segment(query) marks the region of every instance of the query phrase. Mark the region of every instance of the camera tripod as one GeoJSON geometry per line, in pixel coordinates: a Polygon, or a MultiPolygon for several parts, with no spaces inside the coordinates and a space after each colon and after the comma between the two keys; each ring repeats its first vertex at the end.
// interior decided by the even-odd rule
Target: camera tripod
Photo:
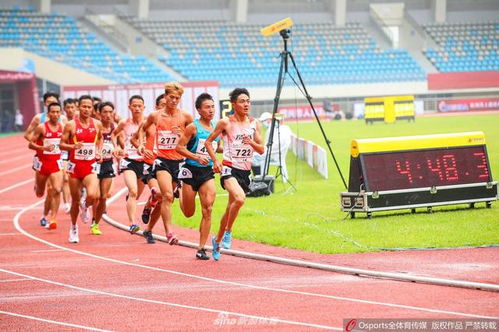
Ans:
{"type": "MultiPolygon", "coordinates": [[[[281,59],[278,79],[276,93],[274,100],[271,125],[269,131],[269,139],[267,143],[267,150],[263,172],[263,179],[268,173],[270,164],[273,141],[273,136],[276,124],[276,115],[279,103],[281,93],[284,83],[286,73],[289,75],[288,68],[288,58],[289,58],[297,74],[300,84],[295,81],[291,75],[290,76],[295,84],[305,96],[312,110],[320,129],[340,176],[345,188],[347,189],[347,185],[333,152],[331,146],[331,142],[326,135],[316,111],[312,103],[312,99],[309,95],[300,73],[295,62],[293,55],[288,49],[288,41],[291,33],[290,29],[284,29],[279,32],[283,40],[284,49],[280,54],[281,59]]],[[[279,163],[278,174],[282,174],[282,163],[280,150],[280,146],[279,147],[279,163]]],[[[279,138],[279,145],[280,145],[280,137],[279,138]]],[[[295,187],[291,184],[293,188],[295,187]]]]}

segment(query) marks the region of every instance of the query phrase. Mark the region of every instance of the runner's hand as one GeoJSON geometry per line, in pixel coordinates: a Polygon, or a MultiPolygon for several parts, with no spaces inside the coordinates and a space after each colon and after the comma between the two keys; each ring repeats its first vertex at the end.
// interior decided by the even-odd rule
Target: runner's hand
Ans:
{"type": "Polygon", "coordinates": [[[199,163],[203,165],[207,165],[209,162],[210,160],[211,159],[204,156],[197,156],[197,158],[196,158],[199,163]]]}
{"type": "Polygon", "coordinates": [[[221,173],[222,169],[222,163],[217,159],[215,159],[214,162],[213,171],[216,173],[221,173]]]}
{"type": "Polygon", "coordinates": [[[142,155],[146,158],[149,159],[154,159],[154,154],[151,150],[145,149],[144,150],[142,155]]]}

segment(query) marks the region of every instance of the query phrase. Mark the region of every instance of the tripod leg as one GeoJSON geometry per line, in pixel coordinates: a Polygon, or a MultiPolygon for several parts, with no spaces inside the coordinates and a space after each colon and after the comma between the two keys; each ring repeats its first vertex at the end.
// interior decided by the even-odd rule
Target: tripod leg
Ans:
{"type": "Polygon", "coordinates": [[[276,121],[275,116],[279,103],[281,93],[284,82],[285,76],[285,62],[287,61],[288,51],[283,51],[280,55],[281,59],[278,79],[277,83],[276,94],[274,99],[274,103],[272,116],[272,120],[271,127],[267,130],[269,130],[268,136],[267,149],[264,166],[262,173],[263,179],[268,173],[270,164],[271,154],[273,142],[273,134],[275,129],[275,125],[276,121]]]}
{"type": "Polygon", "coordinates": [[[322,134],[338,171],[345,188],[347,190],[347,185],[338,163],[332,150],[331,146],[331,142],[328,138],[322,126],[321,122],[313,105],[312,100],[307,90],[300,73],[298,69],[293,56],[291,52],[287,52],[291,59],[294,68],[298,76],[304,94],[313,112],[322,134]]]}

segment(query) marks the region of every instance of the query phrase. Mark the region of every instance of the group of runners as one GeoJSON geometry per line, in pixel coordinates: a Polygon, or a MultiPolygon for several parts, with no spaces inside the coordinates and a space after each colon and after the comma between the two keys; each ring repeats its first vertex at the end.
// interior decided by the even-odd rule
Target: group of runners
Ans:
{"type": "Polygon", "coordinates": [[[263,154],[264,148],[260,133],[260,123],[250,116],[250,94],[245,88],[236,88],[229,95],[235,113],[214,123],[215,106],[213,97],[207,93],[200,94],[194,103],[199,117],[178,108],[184,89],[178,82],[165,83],[165,92],[156,98],[155,111],[145,117],[145,101],[139,94],[129,98],[129,118],[120,120],[111,102],[105,102],[87,95],[80,96],[78,100],[68,99],[61,106],[57,93],[46,93],[43,98],[45,110],[34,117],[25,133],[30,149],[37,151],[32,165],[36,173],[35,194],[39,197],[46,195],[43,215],[39,224],[50,229],[56,229],[61,193],[63,197],[65,211],[70,213],[71,223],[68,242],[79,243],[78,215],[84,223],[91,221],[90,234],[101,235],[99,223],[106,210],[106,201],[112,190],[113,178],[122,173],[127,188],[126,205],[130,234],[136,233],[141,229],[137,211],[137,201],[146,187],[151,191],[140,218],[145,228],[142,233],[148,243],[155,243],[152,231],[158,220],[162,218],[168,243],[172,245],[179,243],[172,226],[172,207],[176,197],[184,217],[192,217],[196,209],[196,196],[199,196],[201,215],[199,243],[195,257],[202,260],[209,260],[205,247],[211,231],[212,211],[216,196],[215,173],[219,173],[221,186],[228,192],[228,202],[217,233],[211,239],[213,259],[220,260],[221,248],[230,249],[233,225],[244,202],[249,189],[253,152],[263,154]],[[216,157],[216,153],[223,153],[222,162],[216,157]]]}

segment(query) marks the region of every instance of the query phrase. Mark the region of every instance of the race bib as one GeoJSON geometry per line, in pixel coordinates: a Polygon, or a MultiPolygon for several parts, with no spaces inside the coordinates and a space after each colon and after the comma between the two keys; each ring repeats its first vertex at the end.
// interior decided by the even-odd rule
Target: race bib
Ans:
{"type": "MultiPolygon", "coordinates": [[[[205,146],[205,143],[206,139],[199,139],[199,140],[195,154],[203,156],[210,158],[211,159],[205,146]]],[[[215,152],[216,152],[218,146],[217,142],[213,141],[212,142],[212,147],[215,152]]]]}
{"type": "Polygon", "coordinates": [[[246,144],[242,144],[238,145],[234,144],[231,151],[232,154],[231,157],[238,160],[239,161],[250,161],[252,160],[253,150],[250,146],[246,144]]]}
{"type": "Polygon", "coordinates": [[[54,146],[54,149],[51,151],[43,151],[43,154],[50,155],[62,154],[59,146],[60,142],[60,138],[45,138],[44,141],[44,145],[45,147],[50,146],[54,146]]]}
{"type": "Polygon", "coordinates": [[[67,162],[66,171],[69,173],[74,173],[76,164],[70,161],[67,162]]]}
{"type": "Polygon", "coordinates": [[[69,151],[65,150],[61,150],[61,159],[64,160],[68,160],[69,158],[69,151]]]}
{"type": "Polygon", "coordinates": [[[119,168],[121,171],[124,170],[128,169],[128,164],[129,166],[130,162],[124,159],[121,159],[119,164],[119,168]]]}
{"type": "Polygon", "coordinates": [[[60,159],[59,160],[58,158],[57,163],[59,170],[63,170],[64,168],[64,161],[60,159]]]}
{"type": "Polygon", "coordinates": [[[102,158],[105,159],[112,159],[112,153],[114,150],[114,146],[112,142],[104,142],[102,149],[102,158]]]}
{"type": "Polygon", "coordinates": [[[192,179],[193,177],[192,172],[188,169],[183,167],[181,168],[180,168],[178,176],[179,179],[192,179]]]}
{"type": "Polygon", "coordinates": [[[101,166],[101,164],[96,162],[91,165],[92,167],[92,168],[91,172],[97,174],[101,173],[100,172],[101,166]]]}
{"type": "Polygon", "coordinates": [[[34,156],[33,161],[33,167],[32,165],[33,170],[38,171],[40,171],[42,166],[42,163],[37,156],[34,156]]]}
{"type": "Polygon", "coordinates": [[[125,146],[125,153],[127,154],[127,158],[134,159],[138,159],[143,158],[139,155],[138,150],[130,141],[128,141],[125,146]]]}
{"type": "Polygon", "coordinates": [[[83,144],[81,148],[76,150],[75,153],[75,159],[78,160],[91,160],[95,159],[95,144],[93,143],[80,143],[83,144]]]}
{"type": "Polygon", "coordinates": [[[232,168],[227,166],[223,166],[222,169],[221,176],[224,176],[231,175],[232,168]]]}
{"type": "Polygon", "coordinates": [[[179,136],[171,131],[165,130],[160,130],[162,131],[158,131],[158,133],[157,148],[161,150],[170,150],[175,149],[176,146],[178,142],[179,136]]]}

